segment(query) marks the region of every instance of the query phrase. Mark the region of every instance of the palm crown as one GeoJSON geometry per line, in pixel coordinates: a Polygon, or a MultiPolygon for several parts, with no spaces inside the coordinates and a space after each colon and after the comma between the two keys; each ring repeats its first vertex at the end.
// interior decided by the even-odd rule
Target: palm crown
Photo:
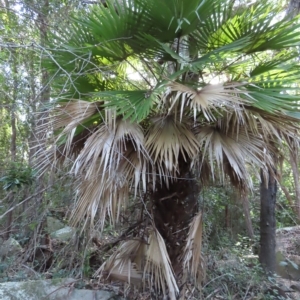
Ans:
{"type": "MultiPolygon", "coordinates": [[[[299,26],[295,20],[280,19],[277,7],[262,0],[250,6],[235,5],[234,1],[220,0],[151,0],[124,0],[120,1],[107,1],[105,5],[92,6],[76,17],[63,34],[54,37],[55,45],[48,67],[55,73],[55,88],[59,93],[51,111],[51,122],[55,135],[54,146],[43,156],[42,167],[48,167],[49,162],[67,161],[72,163],[71,170],[78,180],[77,199],[72,215],[73,221],[77,224],[85,219],[84,224],[96,222],[103,229],[107,213],[112,222],[117,222],[121,211],[125,209],[130,199],[138,199],[144,208],[143,219],[150,221],[147,231],[143,233],[143,238],[148,240],[148,244],[135,240],[124,242],[114,255],[102,268],[118,279],[141,280],[146,277],[141,272],[142,256],[145,262],[147,273],[156,272],[157,284],[165,292],[165,282],[173,299],[179,290],[174,275],[174,261],[169,252],[167,237],[159,227],[153,206],[158,206],[157,196],[173,200],[174,185],[192,170],[200,179],[229,177],[233,184],[245,189],[251,187],[250,171],[262,169],[266,171],[275,165],[274,159],[280,145],[295,142],[298,132],[298,99],[296,82],[300,75],[295,47],[300,43],[299,26]],[[131,274],[124,263],[124,257],[131,262],[131,274]]],[[[180,246],[184,254],[179,260],[183,266],[197,278],[201,243],[201,214],[194,216],[189,210],[190,227],[180,246]]]]}

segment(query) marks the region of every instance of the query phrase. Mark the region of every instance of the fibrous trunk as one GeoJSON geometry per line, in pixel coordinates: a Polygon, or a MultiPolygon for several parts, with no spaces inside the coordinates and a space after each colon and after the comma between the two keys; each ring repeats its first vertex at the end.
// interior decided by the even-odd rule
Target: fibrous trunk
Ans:
{"type": "Polygon", "coordinates": [[[165,183],[161,184],[152,195],[152,199],[154,206],[154,221],[157,228],[164,239],[167,247],[168,252],[175,274],[178,274],[181,270],[179,261],[185,242],[189,228],[189,225],[193,217],[198,212],[198,199],[200,188],[193,172],[189,168],[187,163],[181,167],[181,171],[177,179],[172,182],[168,187],[165,183]]]}

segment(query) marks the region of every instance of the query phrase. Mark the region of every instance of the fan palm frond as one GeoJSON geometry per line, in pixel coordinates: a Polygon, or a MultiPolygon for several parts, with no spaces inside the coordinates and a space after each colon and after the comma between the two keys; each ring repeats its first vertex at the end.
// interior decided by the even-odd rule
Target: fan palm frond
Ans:
{"type": "Polygon", "coordinates": [[[189,161],[195,159],[199,152],[199,144],[192,130],[192,124],[187,117],[183,117],[181,121],[173,114],[168,115],[158,116],[153,118],[146,137],[145,146],[153,161],[153,162],[157,168],[159,178],[167,183],[176,178],[179,173],[179,157],[181,156],[185,161],[189,161]]]}
{"type": "Polygon", "coordinates": [[[162,289],[164,295],[167,295],[167,287],[169,291],[169,296],[171,300],[175,300],[177,295],[179,291],[174,275],[171,264],[166,247],[165,242],[156,228],[153,228],[150,234],[148,242],[149,245],[146,254],[146,264],[144,270],[144,274],[149,274],[149,283],[154,285],[158,291],[162,289]]]}
{"type": "Polygon", "coordinates": [[[152,90],[136,90],[134,91],[110,91],[97,93],[97,96],[101,97],[101,99],[105,99],[105,103],[104,106],[108,109],[113,109],[116,111],[117,115],[122,116],[123,119],[128,119],[133,122],[139,122],[143,120],[149,116],[152,108],[158,101],[157,96],[157,92],[152,90]]]}
{"type": "Polygon", "coordinates": [[[98,270],[96,271],[95,276],[103,276],[106,274],[108,278],[115,280],[119,280],[125,282],[131,283],[136,285],[140,285],[143,279],[142,264],[145,260],[146,252],[146,245],[144,241],[138,240],[130,240],[123,242],[120,246],[98,270]]]}
{"type": "Polygon", "coordinates": [[[191,221],[187,238],[186,244],[183,255],[183,269],[191,273],[193,278],[197,280],[203,279],[201,272],[203,272],[204,268],[202,264],[203,260],[202,255],[202,232],[203,228],[202,219],[202,212],[199,212],[191,221]]]}
{"type": "Polygon", "coordinates": [[[265,153],[264,149],[267,148],[263,141],[260,137],[250,133],[244,128],[232,128],[230,131],[225,124],[219,123],[219,125],[213,126],[209,125],[200,127],[197,136],[202,147],[202,151],[203,159],[208,159],[211,170],[211,174],[214,179],[215,170],[215,162],[218,170],[221,172],[221,178],[225,179],[226,170],[230,170],[225,166],[229,163],[230,168],[234,173],[238,180],[238,181],[245,182],[251,186],[252,180],[246,165],[249,164],[261,168],[266,168],[267,165],[273,165],[272,159],[269,153],[265,153]]]}
{"type": "Polygon", "coordinates": [[[101,220],[101,228],[103,228],[106,212],[108,211],[113,222],[117,221],[120,211],[121,206],[126,204],[131,186],[135,191],[135,195],[141,183],[144,192],[146,189],[146,164],[150,160],[144,147],[144,138],[143,133],[139,126],[123,119],[106,118],[108,122],[100,125],[97,130],[88,137],[83,148],[74,163],[73,168],[74,174],[80,178],[78,190],[79,199],[76,207],[73,213],[74,222],[77,223],[86,215],[90,217],[92,224],[98,209],[100,210],[101,220]]]}
{"type": "Polygon", "coordinates": [[[244,132],[249,136],[255,136],[263,141],[265,149],[269,149],[270,152],[276,152],[276,149],[270,145],[275,143],[277,146],[281,146],[285,143],[289,146],[291,141],[296,141],[300,128],[298,119],[294,117],[279,112],[276,114],[265,111],[255,107],[245,106],[243,110],[238,114],[234,112],[226,114],[223,119],[223,125],[227,128],[226,131],[236,132],[238,136],[241,129],[244,132]]]}
{"type": "Polygon", "coordinates": [[[299,24],[294,23],[286,19],[277,19],[277,22],[274,22],[274,17],[280,13],[278,6],[267,1],[254,2],[247,7],[240,6],[234,11],[233,7],[229,5],[225,7],[227,1],[222,1],[224,9],[222,10],[219,8],[215,10],[212,18],[204,20],[201,27],[199,25],[198,34],[195,38],[203,48],[213,50],[224,46],[247,36],[251,38],[251,45],[245,44],[244,48],[240,50],[244,53],[252,53],[269,49],[276,50],[282,49],[284,45],[293,46],[299,44],[300,40],[297,31],[299,28],[299,24]]]}
{"type": "Polygon", "coordinates": [[[72,101],[65,103],[61,103],[53,110],[54,116],[52,122],[53,130],[58,132],[56,144],[59,146],[64,145],[63,152],[65,156],[70,157],[71,155],[70,150],[71,152],[74,137],[79,135],[83,131],[92,127],[93,124],[97,124],[103,117],[100,112],[101,102],[89,102],[81,100],[72,101]]]}
{"type": "Polygon", "coordinates": [[[181,118],[188,105],[194,112],[194,120],[200,110],[208,121],[213,121],[217,119],[212,112],[213,111],[217,112],[217,108],[236,110],[240,110],[243,108],[240,106],[250,102],[240,97],[239,95],[247,92],[237,89],[237,88],[243,85],[239,83],[223,84],[207,85],[202,88],[203,89],[197,90],[184,85],[177,82],[169,83],[169,88],[166,94],[167,97],[171,92],[176,92],[174,98],[170,100],[172,102],[170,111],[176,103],[176,102],[180,102],[180,114],[181,118]]]}

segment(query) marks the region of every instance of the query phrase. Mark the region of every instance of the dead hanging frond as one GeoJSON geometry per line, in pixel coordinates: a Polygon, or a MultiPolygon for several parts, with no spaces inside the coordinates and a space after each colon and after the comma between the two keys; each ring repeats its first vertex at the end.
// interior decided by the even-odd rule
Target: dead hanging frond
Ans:
{"type": "Polygon", "coordinates": [[[164,295],[167,295],[167,290],[168,288],[168,293],[171,300],[176,300],[179,291],[174,274],[166,247],[165,242],[156,228],[153,228],[150,234],[148,242],[148,248],[146,254],[146,264],[144,270],[144,274],[145,278],[148,278],[149,286],[154,285],[156,290],[162,290],[164,295]]]}
{"type": "Polygon", "coordinates": [[[130,284],[139,285],[142,283],[143,277],[143,273],[142,271],[145,260],[146,252],[146,243],[141,240],[130,240],[123,242],[120,246],[98,270],[96,271],[95,276],[100,276],[108,278],[112,280],[116,280],[126,282],[130,284]]]}
{"type": "MultiPolygon", "coordinates": [[[[289,149],[293,149],[293,143],[299,143],[298,133],[300,129],[298,119],[287,115],[283,112],[279,112],[276,114],[272,113],[253,107],[245,107],[242,113],[236,114],[235,112],[227,113],[224,117],[222,121],[223,126],[230,135],[236,134],[236,139],[247,141],[248,140],[252,144],[249,149],[253,149],[255,142],[257,151],[250,151],[248,161],[252,161],[252,169],[257,176],[261,176],[258,173],[260,161],[263,161],[262,167],[263,175],[267,181],[269,170],[272,171],[277,164],[277,160],[283,160],[279,158],[287,145],[289,149]]],[[[232,167],[228,162],[227,167],[227,171],[233,181],[241,183],[240,179],[235,175],[232,167]]],[[[278,179],[280,176],[278,173],[277,175],[278,179]]]]}
{"type": "Polygon", "coordinates": [[[146,191],[146,165],[150,160],[144,148],[144,137],[142,131],[138,125],[119,119],[111,123],[102,124],[87,140],[80,154],[74,163],[72,171],[79,179],[78,188],[78,200],[72,215],[73,224],[77,224],[82,220],[93,225],[96,214],[99,213],[100,222],[103,229],[106,213],[108,213],[112,223],[117,223],[121,208],[125,209],[130,190],[133,189],[136,195],[138,190],[146,191]]]}
{"type": "Polygon", "coordinates": [[[201,89],[197,90],[177,82],[172,82],[168,84],[168,89],[164,97],[165,101],[172,101],[169,110],[170,112],[174,106],[180,106],[180,119],[184,114],[184,112],[188,106],[194,111],[194,120],[200,110],[208,121],[212,121],[216,120],[214,111],[217,112],[216,109],[220,107],[224,110],[232,110],[239,111],[243,108],[240,107],[250,102],[239,96],[241,94],[246,92],[241,89],[237,89],[243,85],[240,83],[219,84],[213,85],[207,85],[201,89]],[[175,92],[174,97],[169,97],[171,92],[175,92]]]}
{"type": "Polygon", "coordinates": [[[240,127],[236,133],[236,128],[229,129],[222,122],[214,126],[208,125],[199,127],[197,136],[202,147],[202,155],[203,159],[207,159],[210,166],[212,176],[214,179],[215,171],[220,172],[220,177],[224,182],[226,171],[234,172],[233,177],[235,177],[236,181],[245,182],[251,187],[251,177],[248,170],[247,165],[253,166],[259,170],[260,168],[267,169],[267,166],[272,165],[273,160],[269,153],[265,151],[266,147],[264,141],[261,137],[248,132],[247,129],[240,127]]]}
{"type": "Polygon", "coordinates": [[[115,225],[119,221],[119,217],[122,209],[126,209],[129,197],[129,182],[112,182],[109,176],[103,174],[92,180],[86,180],[78,176],[78,181],[77,198],[74,209],[73,209],[70,217],[70,221],[73,226],[78,226],[84,219],[84,222],[81,226],[83,230],[88,224],[93,228],[95,224],[95,218],[99,220],[97,223],[98,230],[102,231],[105,224],[106,216],[109,215],[110,223],[115,225]]]}
{"type": "Polygon", "coordinates": [[[159,233],[156,228],[152,228],[149,235],[148,244],[141,240],[134,239],[123,242],[120,246],[103,265],[99,268],[95,274],[95,276],[106,276],[111,279],[118,280],[138,285],[138,284],[148,282],[150,286],[154,286],[156,291],[162,291],[165,296],[168,294],[171,300],[175,300],[179,292],[164,240],[159,233]]]}
{"type": "Polygon", "coordinates": [[[71,100],[65,103],[63,102],[56,106],[52,112],[51,120],[54,130],[58,129],[63,128],[63,132],[67,133],[71,131],[79,125],[81,124],[87,119],[99,111],[100,108],[103,103],[101,102],[90,102],[82,100],[71,100]]]}
{"type": "Polygon", "coordinates": [[[85,178],[90,179],[100,173],[97,170],[101,168],[110,174],[114,173],[118,168],[120,163],[123,159],[129,143],[131,143],[135,150],[138,158],[147,157],[144,147],[144,136],[142,131],[138,124],[132,123],[126,120],[118,119],[112,123],[108,122],[101,124],[98,128],[87,140],[84,147],[75,162],[73,169],[76,175],[84,170],[85,178]]]}
{"type": "Polygon", "coordinates": [[[53,144],[49,149],[39,149],[37,156],[37,161],[40,173],[42,173],[49,168],[55,168],[59,162],[60,163],[72,158],[74,154],[76,155],[80,153],[85,141],[95,129],[95,125],[89,121],[91,117],[94,117],[93,122],[103,118],[100,112],[101,102],[91,102],[80,100],[69,100],[71,101],[59,103],[48,115],[46,121],[41,126],[37,128],[39,137],[44,133],[54,132],[55,136],[45,138],[53,144]]]}
{"type": "Polygon", "coordinates": [[[298,119],[292,117],[280,112],[276,114],[272,113],[253,107],[245,107],[242,113],[237,116],[236,114],[232,113],[227,118],[230,123],[232,127],[238,127],[242,126],[255,135],[261,135],[265,141],[271,140],[275,142],[280,143],[284,140],[289,146],[289,141],[297,139],[298,134],[300,128],[298,119]]]}
{"type": "Polygon", "coordinates": [[[203,274],[204,270],[202,252],[202,233],[203,229],[202,216],[201,210],[193,219],[190,224],[189,231],[187,238],[182,260],[183,262],[183,270],[185,273],[186,269],[190,275],[194,278],[196,283],[201,281],[204,277],[203,274]]]}
{"type": "Polygon", "coordinates": [[[171,181],[177,177],[179,173],[179,155],[186,161],[192,160],[199,154],[199,144],[192,130],[192,126],[189,121],[188,118],[184,117],[181,122],[176,117],[176,115],[169,115],[167,116],[160,116],[152,119],[152,123],[146,136],[146,141],[145,146],[153,161],[157,169],[157,172],[160,178],[160,181],[164,181],[168,184],[169,180],[171,181]]]}
{"type": "Polygon", "coordinates": [[[53,115],[52,122],[54,131],[60,131],[56,138],[55,145],[64,145],[63,153],[66,157],[70,157],[72,151],[74,147],[74,139],[78,133],[78,126],[82,126],[82,131],[85,129],[90,131],[91,123],[88,127],[85,123],[89,118],[95,115],[98,116],[99,120],[103,118],[100,113],[101,102],[89,102],[81,100],[77,100],[75,101],[70,101],[65,104],[61,104],[53,110],[53,115]]]}

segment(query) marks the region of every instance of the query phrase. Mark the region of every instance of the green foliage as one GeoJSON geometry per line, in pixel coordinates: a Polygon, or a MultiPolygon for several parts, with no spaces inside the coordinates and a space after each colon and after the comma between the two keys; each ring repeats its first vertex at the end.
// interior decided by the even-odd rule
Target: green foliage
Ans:
{"type": "MultiPolygon", "coordinates": [[[[9,163],[7,157],[10,149],[11,131],[11,107],[14,107],[17,117],[17,157],[21,162],[29,159],[28,141],[36,129],[34,112],[37,108],[46,109],[54,105],[60,106],[72,99],[82,99],[92,102],[101,102],[96,114],[76,124],[73,137],[89,136],[95,128],[105,122],[105,112],[114,108],[118,117],[140,124],[144,131],[148,131],[155,115],[168,113],[172,104],[163,110],[162,99],[171,82],[180,83],[199,91],[215,79],[242,84],[246,115],[238,114],[239,120],[246,120],[252,112],[248,108],[248,104],[264,112],[299,117],[297,84],[300,74],[297,58],[298,50],[289,47],[300,46],[298,22],[277,18],[279,10],[275,2],[257,1],[253,5],[236,7],[234,1],[136,0],[108,1],[108,9],[101,5],[87,5],[79,11],[70,6],[70,1],[50,1],[49,10],[42,7],[43,14],[50,15],[48,37],[51,42],[50,48],[39,45],[39,33],[32,25],[28,16],[34,15],[29,6],[23,9],[23,15],[0,13],[1,50],[0,57],[2,67],[0,73],[1,98],[0,115],[0,128],[1,179],[2,193],[13,191],[18,193],[14,200],[23,199],[40,187],[34,170],[25,163],[9,163]],[[43,103],[37,106],[33,103],[44,88],[40,83],[41,63],[50,74],[52,97],[50,105],[43,103]],[[199,76],[198,82],[188,79],[190,72],[199,76]],[[66,18],[64,13],[73,10],[73,19],[66,18]],[[15,63],[18,70],[18,76],[11,71],[15,63]],[[17,79],[17,90],[13,86],[13,78],[17,79]],[[65,20],[60,20],[55,13],[62,14],[65,20]],[[11,51],[10,45],[16,46],[16,51],[11,51]],[[6,42],[13,43],[5,47],[6,42]]],[[[243,209],[231,187],[219,186],[215,182],[203,192],[201,202],[204,211],[207,257],[213,254],[212,262],[208,260],[208,277],[203,292],[206,297],[218,289],[224,299],[233,299],[238,293],[244,300],[250,292],[258,296],[265,288],[261,271],[257,264],[247,261],[242,257],[251,252],[251,242],[247,240],[243,209]],[[232,257],[236,265],[229,265],[232,257]],[[229,219],[227,224],[226,209],[229,219]]],[[[35,245],[43,240],[43,228],[41,216],[47,210],[65,220],[66,214],[74,204],[73,189],[73,178],[67,176],[64,170],[54,175],[54,185],[44,193],[42,206],[26,215],[24,219],[14,223],[15,228],[29,231],[27,236],[22,233],[12,236],[24,244],[30,241],[35,245]],[[34,232],[36,241],[27,237],[34,232]]],[[[93,252],[87,251],[87,256],[81,255],[83,243],[78,247],[70,244],[64,251],[62,245],[55,249],[53,266],[49,269],[54,278],[81,274],[90,277],[99,265],[89,262],[93,252]]],[[[194,118],[192,124],[203,125],[216,126],[220,133],[219,120],[231,111],[223,104],[212,112],[214,122],[209,123],[202,110],[183,112],[194,118]]],[[[279,193],[277,209],[277,227],[295,225],[295,215],[283,194],[279,193]]],[[[251,215],[255,233],[258,233],[259,215],[259,183],[254,180],[253,194],[249,195],[251,215]]],[[[103,242],[115,239],[119,236],[123,226],[116,228],[106,219],[103,242]]],[[[293,180],[289,164],[284,164],[283,181],[293,197],[293,180]]],[[[0,275],[8,280],[8,266],[4,261],[0,266],[0,275]]],[[[66,134],[58,142],[61,150],[72,138],[66,134]]],[[[39,10],[41,4],[37,1],[25,1],[39,10]]],[[[226,134],[236,127],[234,122],[229,124],[226,134]]],[[[101,252],[101,264],[108,255],[101,252]]],[[[176,109],[182,104],[178,96],[176,109]]],[[[61,135],[65,126],[55,132],[61,135]]],[[[4,213],[7,206],[5,202],[1,209],[4,213]]],[[[49,178],[45,175],[43,185],[49,178]]],[[[262,115],[255,115],[256,121],[262,115]]]]}
{"type": "Polygon", "coordinates": [[[204,298],[215,293],[223,299],[247,299],[246,297],[250,295],[258,297],[264,293],[269,284],[265,280],[263,271],[256,258],[251,260],[247,259],[242,259],[234,254],[240,250],[233,245],[229,248],[222,247],[222,250],[210,252],[207,268],[207,284],[203,287],[204,298]]]}
{"type": "Polygon", "coordinates": [[[260,1],[253,4],[250,9],[235,9],[232,1],[193,1],[187,6],[185,1],[173,1],[166,3],[159,1],[154,3],[143,0],[110,3],[107,8],[100,5],[92,6],[77,16],[63,36],[56,37],[61,43],[58,50],[54,45],[53,54],[49,58],[48,70],[52,69],[57,78],[56,82],[64,84],[64,92],[66,97],[80,98],[89,100],[105,98],[107,107],[116,107],[118,114],[135,121],[147,117],[153,101],[152,97],[142,98],[142,94],[153,95],[153,86],[148,84],[148,91],[139,90],[138,84],[135,88],[132,81],[125,72],[120,73],[119,65],[139,59],[138,71],[139,75],[149,69],[149,64],[152,59],[156,64],[151,64],[152,71],[147,73],[147,81],[156,83],[161,88],[164,84],[167,75],[173,80],[180,79],[181,75],[189,71],[208,73],[215,72],[221,74],[228,68],[233,72],[239,67],[240,71],[234,75],[235,80],[250,83],[245,87],[249,92],[249,99],[256,107],[272,112],[284,108],[287,112],[295,110],[295,96],[291,95],[281,94],[282,89],[287,90],[290,83],[300,77],[300,70],[291,64],[288,70],[285,61],[294,57],[293,51],[289,48],[300,43],[298,35],[299,25],[293,21],[278,18],[274,23],[274,16],[280,11],[276,5],[267,1],[260,1]],[[164,67],[157,64],[160,59],[163,63],[172,62],[181,67],[173,74],[168,74],[164,67]],[[188,43],[179,54],[174,50],[180,39],[186,39],[188,36],[188,43]],[[268,50],[276,50],[279,54],[265,56],[267,62],[261,58],[268,50]],[[195,52],[190,58],[183,56],[187,47],[195,52]],[[104,94],[98,91],[113,90],[108,101],[104,94]],[[254,66],[248,73],[240,65],[254,66]],[[136,90],[135,96],[128,90],[128,85],[136,90]]]}
{"type": "Polygon", "coordinates": [[[36,177],[36,172],[30,167],[20,163],[14,162],[12,162],[8,168],[6,170],[5,174],[0,179],[0,181],[3,185],[3,189],[7,191],[7,190],[11,190],[15,188],[15,187],[19,188],[23,186],[24,185],[29,185],[33,183],[36,177]]]}

